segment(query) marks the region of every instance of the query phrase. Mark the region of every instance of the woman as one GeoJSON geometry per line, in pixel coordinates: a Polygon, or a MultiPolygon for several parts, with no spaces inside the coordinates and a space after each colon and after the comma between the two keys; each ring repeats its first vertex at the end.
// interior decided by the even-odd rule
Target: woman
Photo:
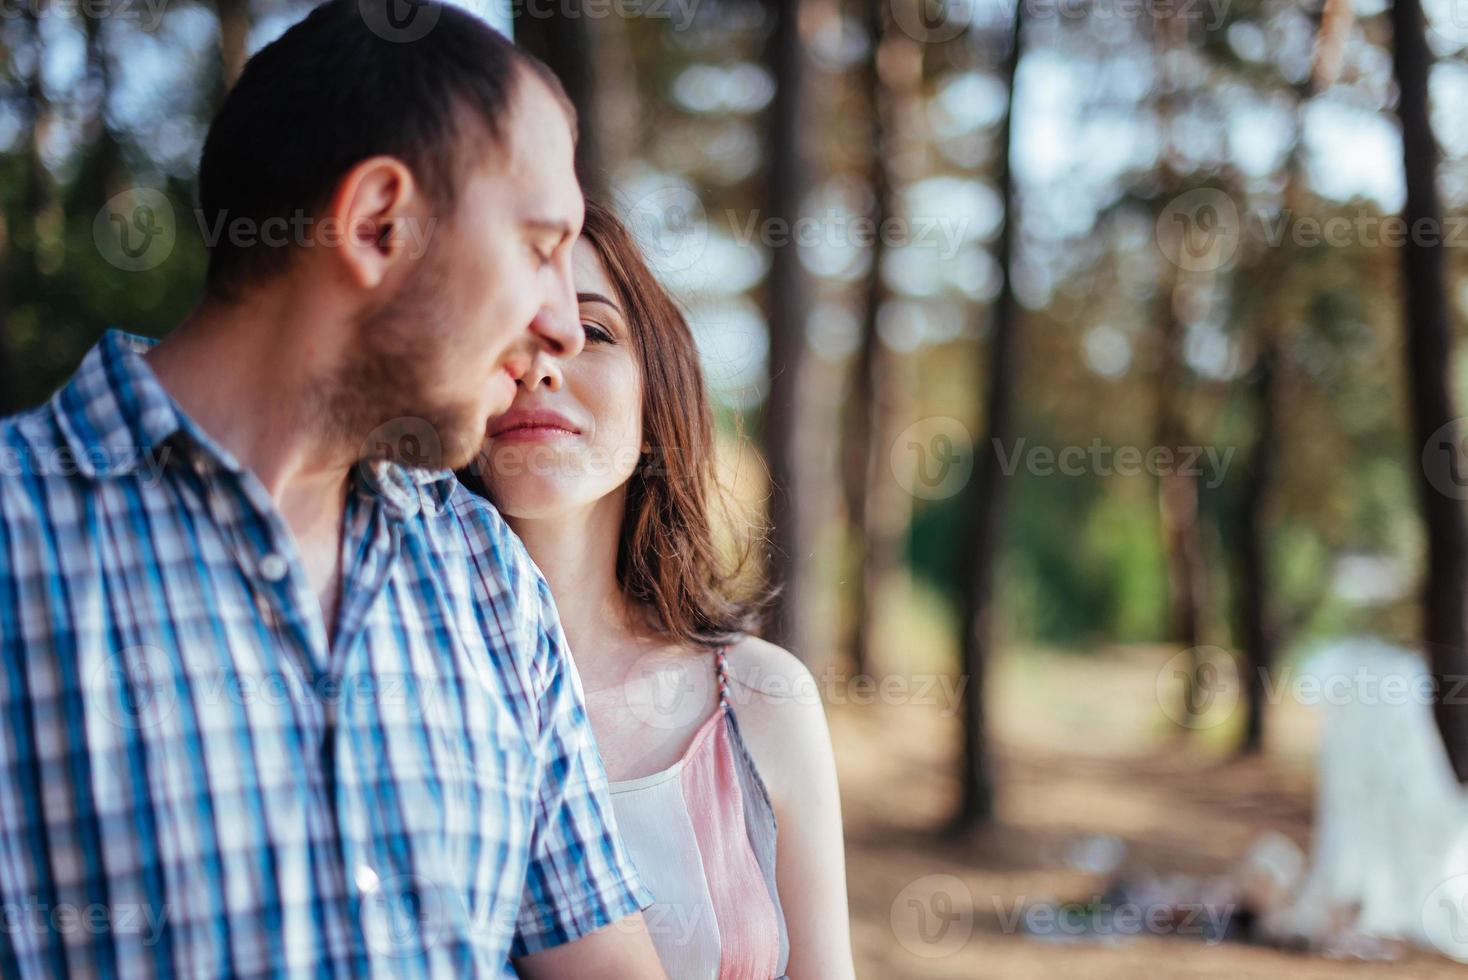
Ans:
{"type": "Polygon", "coordinates": [[[752,636],[756,608],[738,586],[739,564],[724,561],[709,510],[715,489],[712,423],[692,335],[674,303],[653,277],[626,230],[607,208],[590,201],[572,262],[587,345],[569,361],[543,354],[522,380],[511,410],[491,422],[484,452],[464,481],[491,498],[518,534],[549,582],[586,695],[587,710],[608,772],[617,823],[644,882],[658,900],[644,916],[672,980],[852,977],[840,811],[832,749],[815,683],[789,652],[752,636]]]}

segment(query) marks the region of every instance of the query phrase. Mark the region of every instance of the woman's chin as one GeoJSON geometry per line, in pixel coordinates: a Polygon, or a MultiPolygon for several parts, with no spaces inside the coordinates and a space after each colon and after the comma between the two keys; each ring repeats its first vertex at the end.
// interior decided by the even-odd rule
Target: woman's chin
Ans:
{"type": "Polygon", "coordinates": [[[497,480],[489,485],[490,495],[496,506],[506,517],[529,520],[543,520],[567,514],[576,509],[586,495],[576,493],[574,488],[567,488],[562,481],[540,477],[529,478],[521,477],[509,480],[497,480]]]}

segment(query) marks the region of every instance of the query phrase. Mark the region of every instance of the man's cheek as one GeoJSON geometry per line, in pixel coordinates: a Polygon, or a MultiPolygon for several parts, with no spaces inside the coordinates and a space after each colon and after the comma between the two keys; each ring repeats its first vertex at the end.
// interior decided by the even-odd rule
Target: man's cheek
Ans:
{"type": "Polygon", "coordinates": [[[520,288],[502,298],[500,322],[501,329],[510,335],[516,335],[528,329],[540,308],[538,300],[530,291],[520,288]]]}

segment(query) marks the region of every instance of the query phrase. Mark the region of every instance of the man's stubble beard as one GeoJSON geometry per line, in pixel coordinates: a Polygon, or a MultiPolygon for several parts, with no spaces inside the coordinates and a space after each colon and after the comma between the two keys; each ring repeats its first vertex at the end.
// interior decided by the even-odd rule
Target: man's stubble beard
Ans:
{"type": "Polygon", "coordinates": [[[362,339],[320,392],[320,418],[329,444],[353,446],[357,461],[386,458],[413,469],[460,469],[472,460],[479,450],[486,420],[478,417],[477,397],[454,401],[444,398],[442,381],[433,373],[438,365],[450,365],[458,352],[445,348],[453,334],[448,305],[440,298],[447,273],[435,248],[398,294],[359,319],[359,334],[362,339]]]}

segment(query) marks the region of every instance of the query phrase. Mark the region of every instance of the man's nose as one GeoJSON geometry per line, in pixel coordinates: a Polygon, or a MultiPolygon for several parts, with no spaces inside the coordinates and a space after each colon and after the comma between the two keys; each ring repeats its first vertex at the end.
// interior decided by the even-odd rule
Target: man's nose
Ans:
{"type": "Polygon", "coordinates": [[[558,358],[568,358],[576,356],[584,347],[585,335],[580,322],[579,307],[570,272],[570,265],[568,260],[557,276],[554,291],[542,307],[531,326],[539,348],[558,358]]]}

